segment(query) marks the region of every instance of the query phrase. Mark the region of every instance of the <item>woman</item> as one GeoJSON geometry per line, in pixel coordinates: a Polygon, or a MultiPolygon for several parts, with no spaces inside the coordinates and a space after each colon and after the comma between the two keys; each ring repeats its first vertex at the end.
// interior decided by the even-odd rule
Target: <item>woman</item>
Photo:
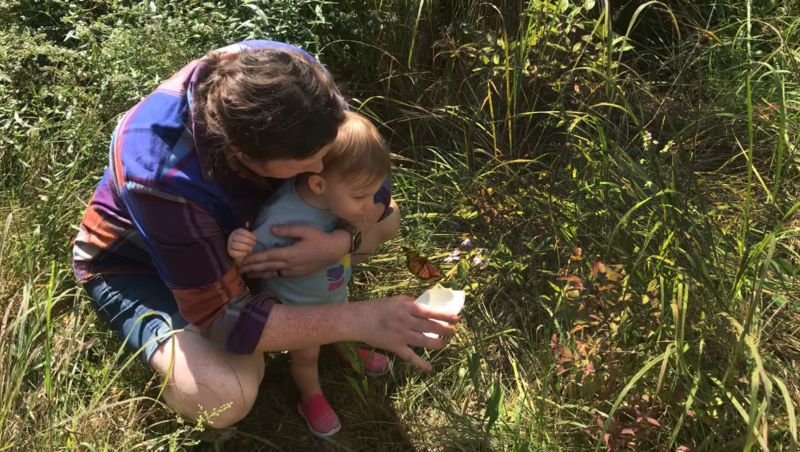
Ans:
{"type": "Polygon", "coordinates": [[[187,65],[124,115],[112,136],[109,165],[88,206],[74,245],[73,267],[101,315],[165,381],[164,399],[174,410],[190,418],[227,406],[211,423],[216,428],[227,427],[242,419],[251,409],[264,373],[263,352],[293,349],[344,341],[361,341],[392,352],[426,371],[431,365],[415,354],[411,347],[441,348],[454,329],[430,319],[454,323],[456,316],[437,314],[401,296],[375,302],[295,308],[281,305],[270,293],[252,294],[239,273],[260,277],[303,276],[341,259],[346,253],[365,254],[397,232],[400,216],[385,187],[377,194],[374,212],[355,225],[347,224],[329,234],[303,225],[275,227],[273,233],[298,239],[294,245],[250,255],[238,269],[226,254],[226,238],[233,229],[250,226],[254,214],[280,180],[305,172],[320,172],[326,144],[334,138],[346,107],[330,76],[314,58],[294,46],[267,41],[248,41],[221,49],[187,65]],[[443,336],[433,340],[421,332],[432,332],[443,336]]]}

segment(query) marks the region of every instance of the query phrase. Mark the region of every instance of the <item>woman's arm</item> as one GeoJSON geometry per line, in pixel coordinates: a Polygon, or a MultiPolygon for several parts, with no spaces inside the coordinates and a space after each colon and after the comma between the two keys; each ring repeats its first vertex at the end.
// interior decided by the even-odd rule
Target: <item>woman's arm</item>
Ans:
{"type": "Polygon", "coordinates": [[[128,204],[136,214],[136,225],[149,249],[161,277],[172,290],[181,313],[193,324],[202,328],[211,327],[207,333],[226,345],[227,350],[238,354],[292,349],[343,341],[361,341],[392,352],[422,369],[429,370],[431,365],[415,354],[410,347],[443,348],[445,339],[425,337],[421,332],[431,332],[447,337],[453,335],[453,328],[430,320],[434,319],[454,323],[458,318],[453,315],[437,313],[414,303],[406,296],[371,302],[357,302],[325,306],[291,307],[280,304],[269,294],[251,295],[244,285],[232,260],[227,256],[226,240],[213,217],[197,208],[146,194],[129,192],[126,197],[128,204]],[[189,219],[182,224],[181,218],[189,219]]]}
{"type": "Polygon", "coordinates": [[[255,350],[264,351],[285,350],[345,341],[360,341],[394,353],[401,358],[426,371],[431,369],[430,363],[419,357],[410,347],[420,347],[442,349],[446,343],[446,338],[453,336],[454,328],[450,325],[443,325],[429,319],[435,319],[454,324],[459,318],[455,315],[438,313],[415,303],[410,297],[398,296],[387,299],[368,302],[352,302],[343,304],[296,307],[281,305],[274,306],[255,350]],[[443,336],[443,338],[430,338],[420,332],[430,332],[443,336]]]}
{"type": "Polygon", "coordinates": [[[273,235],[294,238],[296,242],[290,246],[272,248],[259,252],[251,254],[245,258],[240,269],[242,273],[250,277],[268,278],[277,276],[276,271],[280,270],[282,276],[304,276],[331,265],[338,261],[349,251],[350,243],[350,234],[343,230],[335,230],[329,233],[322,232],[314,226],[304,225],[277,225],[272,228],[273,235]]]}
{"type": "MultiPolygon", "coordinates": [[[[276,276],[276,271],[280,270],[282,276],[303,276],[335,263],[348,253],[350,245],[350,234],[343,230],[335,230],[329,233],[323,232],[311,226],[299,225],[277,225],[272,230],[274,235],[295,238],[296,242],[290,246],[275,248],[252,254],[245,258],[240,270],[249,276],[267,278],[276,276]]],[[[397,232],[400,222],[400,212],[396,203],[392,200],[389,206],[390,214],[378,222],[386,208],[382,203],[376,203],[374,212],[363,222],[356,225],[362,232],[361,246],[353,255],[353,264],[362,261],[382,243],[388,240],[397,232]]]]}
{"type": "MultiPolygon", "coordinates": [[[[280,225],[273,228],[273,234],[280,236],[293,238],[297,241],[292,245],[280,248],[275,248],[253,254],[247,257],[242,264],[241,271],[252,277],[268,278],[277,276],[277,270],[284,276],[305,276],[335,263],[350,251],[350,233],[343,230],[335,230],[329,233],[322,232],[313,227],[298,225],[280,225]]],[[[398,206],[392,199],[392,177],[388,177],[373,197],[374,207],[361,221],[354,224],[362,233],[361,247],[353,253],[354,263],[365,260],[380,244],[390,239],[399,229],[400,219],[398,206]]]]}

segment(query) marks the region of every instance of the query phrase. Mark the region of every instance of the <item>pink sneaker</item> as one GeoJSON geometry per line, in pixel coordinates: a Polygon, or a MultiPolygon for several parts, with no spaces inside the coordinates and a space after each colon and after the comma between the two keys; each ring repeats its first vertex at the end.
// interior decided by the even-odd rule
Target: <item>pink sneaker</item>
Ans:
{"type": "Polygon", "coordinates": [[[337,415],[322,394],[315,394],[306,401],[298,402],[297,409],[300,415],[304,418],[311,433],[318,437],[325,438],[332,436],[340,430],[341,425],[337,415]]]}
{"type": "MultiPolygon", "coordinates": [[[[358,355],[363,365],[365,374],[372,377],[377,377],[385,375],[389,372],[389,359],[386,355],[362,348],[358,348],[358,355]]],[[[352,365],[348,359],[339,357],[341,364],[345,367],[352,368],[352,365]]]]}

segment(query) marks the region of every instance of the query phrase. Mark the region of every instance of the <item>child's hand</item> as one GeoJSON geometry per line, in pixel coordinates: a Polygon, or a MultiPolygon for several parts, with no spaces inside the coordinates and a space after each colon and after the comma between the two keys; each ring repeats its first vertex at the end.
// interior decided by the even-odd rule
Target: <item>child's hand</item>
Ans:
{"type": "Polygon", "coordinates": [[[240,228],[233,231],[228,238],[227,249],[229,256],[236,262],[237,266],[240,265],[243,259],[250,254],[257,241],[256,236],[251,232],[246,229],[240,228]]]}

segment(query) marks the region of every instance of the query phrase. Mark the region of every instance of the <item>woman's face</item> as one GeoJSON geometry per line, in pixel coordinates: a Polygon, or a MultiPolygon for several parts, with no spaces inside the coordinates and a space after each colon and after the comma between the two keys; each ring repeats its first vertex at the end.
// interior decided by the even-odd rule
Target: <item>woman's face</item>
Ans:
{"type": "Polygon", "coordinates": [[[258,177],[284,179],[290,178],[305,172],[318,173],[323,169],[322,161],[329,148],[324,147],[315,154],[307,158],[299,160],[295,159],[277,159],[265,161],[260,161],[252,158],[239,151],[234,151],[232,154],[234,162],[232,162],[235,170],[241,170],[237,166],[245,167],[245,173],[249,172],[258,177]]]}

